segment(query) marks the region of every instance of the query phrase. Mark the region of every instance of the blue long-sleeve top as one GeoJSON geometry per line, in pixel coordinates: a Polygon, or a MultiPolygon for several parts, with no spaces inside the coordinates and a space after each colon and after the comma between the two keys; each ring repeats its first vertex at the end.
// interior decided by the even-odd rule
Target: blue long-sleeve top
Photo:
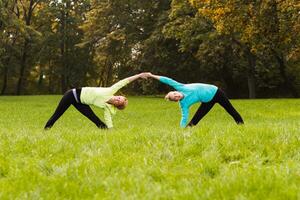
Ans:
{"type": "Polygon", "coordinates": [[[162,76],[160,76],[159,81],[172,87],[185,96],[180,100],[180,102],[181,112],[182,116],[180,124],[181,127],[186,127],[187,123],[188,123],[189,111],[190,106],[198,102],[208,102],[212,100],[216,93],[218,89],[216,86],[208,84],[201,83],[183,84],[176,81],[170,78],[162,76]]]}

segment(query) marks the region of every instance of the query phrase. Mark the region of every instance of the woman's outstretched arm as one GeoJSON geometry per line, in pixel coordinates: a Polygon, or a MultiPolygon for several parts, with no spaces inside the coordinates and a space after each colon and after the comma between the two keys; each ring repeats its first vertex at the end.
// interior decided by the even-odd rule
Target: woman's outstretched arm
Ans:
{"type": "Polygon", "coordinates": [[[184,84],[178,82],[170,78],[163,76],[155,75],[151,73],[146,73],[145,75],[146,77],[150,77],[154,79],[158,80],[163,83],[168,85],[176,89],[176,90],[180,90],[184,85],[184,84]]]}
{"type": "Polygon", "coordinates": [[[114,94],[116,92],[123,87],[131,82],[132,82],[140,78],[145,78],[146,80],[147,76],[146,78],[146,73],[139,73],[141,74],[137,74],[126,78],[119,81],[110,87],[114,94]]]}
{"type": "Polygon", "coordinates": [[[147,78],[147,73],[143,72],[144,73],[141,73],[125,78],[129,80],[129,82],[135,81],[136,80],[140,78],[145,78],[143,79],[147,78]]]}
{"type": "Polygon", "coordinates": [[[153,73],[145,73],[147,78],[148,77],[155,79],[160,80],[161,76],[152,74],[153,73]]]}

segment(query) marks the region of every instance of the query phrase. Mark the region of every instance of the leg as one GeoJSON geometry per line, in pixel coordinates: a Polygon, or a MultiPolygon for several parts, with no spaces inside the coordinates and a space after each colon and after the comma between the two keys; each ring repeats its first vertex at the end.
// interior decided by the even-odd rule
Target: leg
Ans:
{"type": "Polygon", "coordinates": [[[95,115],[95,114],[90,107],[90,106],[83,104],[79,103],[75,103],[73,104],[76,109],[89,119],[98,127],[104,129],[108,127],[95,115]]]}
{"type": "Polygon", "coordinates": [[[229,100],[225,94],[222,90],[218,90],[218,101],[217,101],[229,114],[233,117],[237,124],[244,124],[242,117],[240,115],[235,109],[232,105],[229,100]]]}
{"type": "Polygon", "coordinates": [[[51,128],[53,125],[60,117],[69,107],[74,101],[74,97],[71,90],[70,90],[66,92],[59,103],[54,113],[50,118],[46,124],[44,128],[47,129],[51,128]]]}
{"type": "Polygon", "coordinates": [[[212,101],[205,103],[201,103],[200,107],[198,109],[192,119],[188,125],[189,126],[193,126],[197,124],[211,109],[215,103],[214,101],[212,101]]]}

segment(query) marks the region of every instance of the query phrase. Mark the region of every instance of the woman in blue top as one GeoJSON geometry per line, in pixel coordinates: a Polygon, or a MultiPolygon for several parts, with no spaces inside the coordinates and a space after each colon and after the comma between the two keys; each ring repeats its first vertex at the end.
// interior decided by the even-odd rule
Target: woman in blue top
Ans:
{"type": "Polygon", "coordinates": [[[147,73],[147,76],[158,80],[161,82],[170,86],[178,91],[173,91],[168,93],[165,98],[171,101],[180,102],[182,116],[180,124],[181,127],[192,126],[196,125],[210,110],[214,105],[216,103],[218,103],[233,117],[237,124],[242,124],[244,123],[242,118],[232,105],[227,97],[223,91],[217,87],[213,85],[200,83],[184,84],[178,82],[170,78],[162,76],[154,75],[150,73],[147,73]],[[201,104],[197,111],[190,122],[188,124],[189,108],[190,106],[201,101],[201,104]]]}

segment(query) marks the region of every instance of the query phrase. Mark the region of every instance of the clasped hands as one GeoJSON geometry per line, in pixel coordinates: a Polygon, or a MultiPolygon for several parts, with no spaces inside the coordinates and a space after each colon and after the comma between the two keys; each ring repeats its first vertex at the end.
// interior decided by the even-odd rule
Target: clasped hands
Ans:
{"type": "Polygon", "coordinates": [[[149,72],[142,72],[144,73],[140,73],[139,76],[141,78],[145,79],[149,78],[153,76],[153,74],[149,72]]]}

